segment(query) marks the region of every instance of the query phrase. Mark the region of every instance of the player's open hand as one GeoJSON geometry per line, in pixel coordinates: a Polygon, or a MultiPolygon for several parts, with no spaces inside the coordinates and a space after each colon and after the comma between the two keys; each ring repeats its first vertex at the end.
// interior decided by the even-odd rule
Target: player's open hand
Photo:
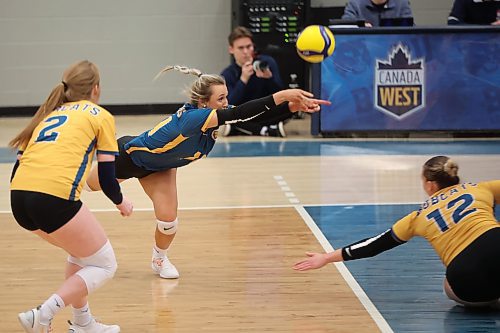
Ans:
{"type": "Polygon", "coordinates": [[[289,108],[291,112],[302,111],[311,113],[319,111],[321,105],[330,105],[331,103],[325,100],[315,99],[312,93],[299,89],[287,89],[278,92],[273,95],[275,99],[275,103],[278,105],[285,101],[289,101],[289,108]]]}
{"type": "Polygon", "coordinates": [[[131,215],[133,211],[133,205],[131,201],[130,201],[125,197],[123,197],[123,199],[121,203],[115,206],[117,207],[117,208],[120,212],[122,216],[127,217],[131,215]]]}
{"type": "Polygon", "coordinates": [[[296,112],[300,111],[310,113],[312,113],[320,111],[321,105],[329,105],[332,103],[331,102],[324,100],[308,98],[301,102],[302,103],[289,102],[288,106],[290,111],[292,112],[296,112]]]}
{"type": "Polygon", "coordinates": [[[313,269],[317,269],[322,267],[326,265],[329,261],[327,259],[325,254],[320,253],[316,253],[306,252],[306,254],[309,258],[300,261],[296,263],[293,267],[293,269],[300,271],[304,271],[313,269]]]}

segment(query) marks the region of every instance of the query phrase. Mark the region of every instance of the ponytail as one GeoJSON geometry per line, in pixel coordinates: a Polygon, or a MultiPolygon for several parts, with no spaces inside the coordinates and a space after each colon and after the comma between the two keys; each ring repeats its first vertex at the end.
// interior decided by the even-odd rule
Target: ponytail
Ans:
{"type": "Polygon", "coordinates": [[[200,70],[183,66],[175,65],[173,66],[167,66],[160,71],[155,77],[154,80],[158,78],[164,73],[171,70],[175,70],[188,75],[193,75],[197,77],[190,88],[186,89],[186,93],[189,99],[189,103],[195,106],[197,106],[200,101],[205,102],[209,100],[212,93],[211,87],[214,85],[225,85],[225,81],[223,77],[219,75],[209,74],[203,74],[200,70]]]}
{"type": "Polygon", "coordinates": [[[190,68],[185,66],[175,65],[169,65],[164,68],[155,76],[154,80],[158,79],[164,73],[171,70],[176,70],[184,74],[193,75],[198,76],[196,77],[200,77],[204,74],[199,70],[194,68],[190,68]]]}
{"type": "Polygon", "coordinates": [[[61,82],[61,83],[54,87],[52,91],[44,103],[40,106],[28,125],[15,137],[9,142],[9,146],[15,149],[25,146],[30,139],[32,135],[34,130],[38,125],[48,114],[61,105],[65,102],[65,83],[61,82]]]}

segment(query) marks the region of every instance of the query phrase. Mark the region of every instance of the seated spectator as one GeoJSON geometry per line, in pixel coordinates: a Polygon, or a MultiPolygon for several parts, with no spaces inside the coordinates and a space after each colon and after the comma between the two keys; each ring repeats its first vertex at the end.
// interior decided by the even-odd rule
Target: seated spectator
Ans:
{"type": "Polygon", "coordinates": [[[373,27],[380,26],[381,19],[398,18],[409,18],[413,17],[410,5],[409,0],[349,0],[345,8],[342,19],[349,20],[365,20],[365,27],[373,27]]]}
{"type": "MultiPolygon", "coordinates": [[[[248,101],[267,96],[283,89],[284,85],[281,79],[277,63],[272,57],[264,54],[256,55],[254,46],[252,33],[247,28],[239,26],[234,29],[228,37],[229,47],[229,52],[234,58],[234,62],[222,71],[221,75],[224,77],[228,91],[228,102],[232,105],[240,105],[248,101]]],[[[264,113],[247,122],[228,125],[223,129],[221,128],[220,132],[222,136],[233,135],[255,135],[285,137],[284,122],[294,115],[285,108],[282,108],[273,113],[264,113]]]]}
{"type": "Polygon", "coordinates": [[[469,24],[474,25],[500,25],[500,0],[455,0],[450,14],[448,18],[448,25],[465,25],[469,24]]]}

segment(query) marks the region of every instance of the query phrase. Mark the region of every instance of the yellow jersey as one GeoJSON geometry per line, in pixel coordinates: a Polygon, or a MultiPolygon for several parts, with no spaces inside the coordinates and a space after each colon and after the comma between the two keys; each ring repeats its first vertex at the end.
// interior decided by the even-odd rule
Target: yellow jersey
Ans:
{"type": "Polygon", "coordinates": [[[19,149],[20,158],[19,165],[11,184],[11,190],[22,190],[39,192],[74,201],[79,200],[81,190],[90,168],[95,151],[99,154],[118,154],[114,118],[107,110],[87,100],[83,100],[75,102],[65,103],[46,116],[35,129],[28,143],[19,149]]]}
{"type": "Polygon", "coordinates": [[[418,211],[414,211],[394,224],[392,228],[393,234],[402,241],[407,241],[414,236],[422,236],[431,244],[446,266],[463,250],[478,237],[489,229],[500,227],[495,218],[493,208],[496,203],[500,203],[500,180],[477,183],[463,183],[440,190],[423,203],[418,211]]]}

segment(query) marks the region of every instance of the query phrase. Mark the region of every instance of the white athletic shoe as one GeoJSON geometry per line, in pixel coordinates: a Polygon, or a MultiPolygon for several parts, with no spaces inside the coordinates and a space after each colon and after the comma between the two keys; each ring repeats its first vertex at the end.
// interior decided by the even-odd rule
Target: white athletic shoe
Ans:
{"type": "Polygon", "coordinates": [[[48,326],[40,324],[39,320],[40,314],[40,306],[36,308],[23,313],[19,313],[18,316],[19,321],[24,329],[28,333],[48,333],[52,332],[50,323],[48,326]]]}
{"type": "Polygon", "coordinates": [[[152,268],[154,272],[160,275],[160,277],[167,279],[175,279],[179,277],[179,273],[175,266],[172,264],[166,256],[164,256],[159,258],[157,257],[153,257],[152,260],[152,268]]]}
{"type": "Polygon", "coordinates": [[[106,325],[97,321],[93,317],[91,322],[85,326],[81,326],[74,324],[69,321],[68,322],[70,326],[68,332],[69,333],[119,333],[121,328],[117,325],[106,325]]]}

